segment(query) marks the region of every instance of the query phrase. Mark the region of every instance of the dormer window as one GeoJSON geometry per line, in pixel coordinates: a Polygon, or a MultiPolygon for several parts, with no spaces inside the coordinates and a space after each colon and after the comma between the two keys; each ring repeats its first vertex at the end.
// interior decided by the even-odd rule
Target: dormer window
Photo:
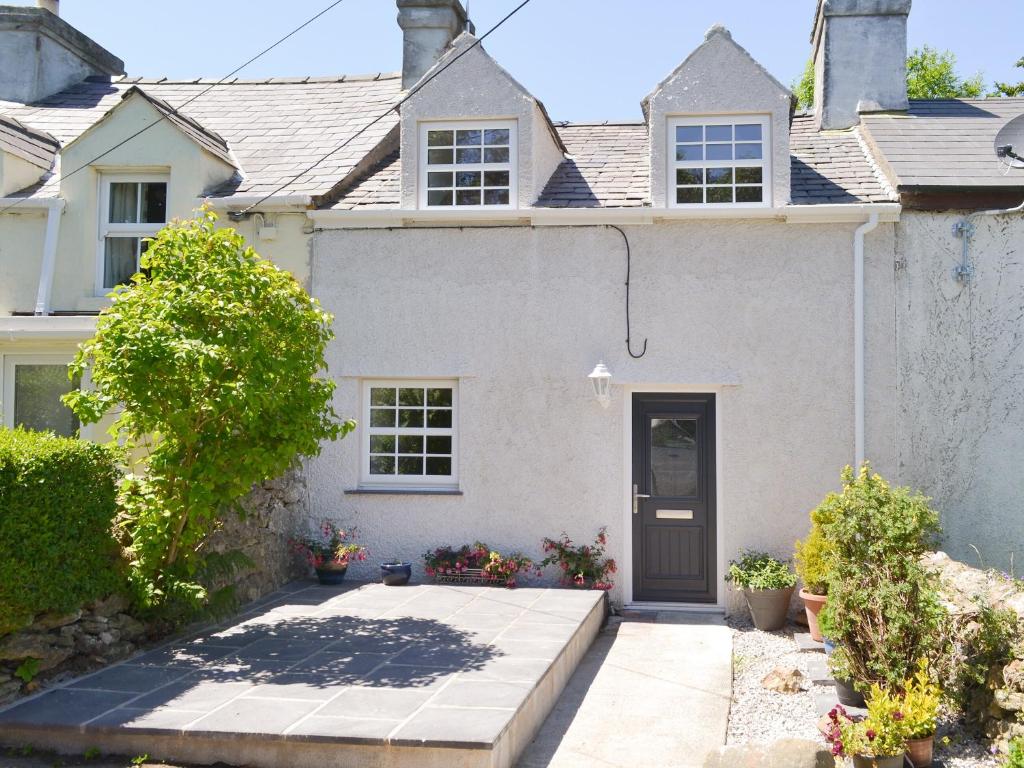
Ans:
{"type": "Polygon", "coordinates": [[[167,218],[167,177],[160,175],[117,175],[103,176],[100,206],[100,233],[101,249],[98,266],[97,283],[98,293],[102,294],[120,285],[127,284],[140,268],[140,259],[147,246],[145,238],[152,237],[165,226],[167,218]]]}
{"type": "Polygon", "coordinates": [[[670,117],[668,129],[669,151],[669,204],[674,207],[716,206],[749,207],[762,207],[771,205],[770,121],[768,116],[743,115],[739,116],[670,117]]]}
{"type": "Polygon", "coordinates": [[[515,168],[515,123],[511,121],[486,121],[488,122],[424,123],[420,125],[420,174],[419,207],[424,208],[512,208],[516,199],[515,168]]]}

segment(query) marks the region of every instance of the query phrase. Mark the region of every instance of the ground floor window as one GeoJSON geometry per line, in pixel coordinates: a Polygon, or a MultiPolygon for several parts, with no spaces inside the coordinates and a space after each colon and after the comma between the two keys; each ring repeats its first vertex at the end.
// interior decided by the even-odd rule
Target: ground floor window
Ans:
{"type": "Polygon", "coordinates": [[[449,380],[398,381],[385,380],[363,382],[362,435],[362,484],[367,487],[380,486],[424,487],[455,486],[457,482],[457,382],[449,380]]]}
{"type": "Polygon", "coordinates": [[[59,435],[72,437],[77,435],[79,428],[79,420],[61,401],[61,396],[77,386],[68,376],[69,357],[60,355],[18,355],[4,356],[4,395],[3,412],[5,425],[9,427],[23,426],[28,429],[53,432],[59,435]]]}

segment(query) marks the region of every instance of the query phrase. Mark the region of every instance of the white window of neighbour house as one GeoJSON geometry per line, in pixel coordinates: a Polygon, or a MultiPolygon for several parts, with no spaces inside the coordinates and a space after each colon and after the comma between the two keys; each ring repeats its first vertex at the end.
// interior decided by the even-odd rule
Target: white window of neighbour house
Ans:
{"type": "Polygon", "coordinates": [[[77,435],[80,426],[77,417],[61,400],[61,396],[77,387],[77,383],[70,380],[68,374],[68,365],[71,361],[71,355],[37,354],[13,354],[3,356],[3,400],[2,409],[5,426],[12,428],[19,426],[36,431],[51,431],[62,436],[72,437],[77,435]]]}
{"type": "Polygon", "coordinates": [[[432,488],[457,486],[457,429],[458,387],[455,381],[445,380],[363,381],[362,402],[362,461],[361,486],[368,488],[383,487],[432,488]]]}
{"type": "Polygon", "coordinates": [[[490,121],[475,123],[424,123],[420,125],[419,168],[419,207],[424,208],[455,208],[459,209],[514,208],[516,204],[516,134],[514,121],[490,121]]]}
{"type": "Polygon", "coordinates": [[[167,222],[167,177],[158,175],[107,175],[102,178],[100,200],[100,249],[97,268],[97,293],[103,295],[113,288],[127,283],[140,269],[140,259],[147,246],[144,238],[153,237],[167,222]]]}
{"type": "Polygon", "coordinates": [[[768,116],[741,115],[736,116],[682,117],[670,118],[668,128],[668,199],[670,207],[762,207],[771,205],[771,162],[770,121],[768,116]]]}

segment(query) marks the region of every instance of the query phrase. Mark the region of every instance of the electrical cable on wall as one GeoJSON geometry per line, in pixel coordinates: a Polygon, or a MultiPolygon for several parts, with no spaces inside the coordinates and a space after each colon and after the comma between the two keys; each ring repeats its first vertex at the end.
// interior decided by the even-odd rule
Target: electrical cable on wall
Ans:
{"type": "Polygon", "coordinates": [[[643,341],[643,346],[641,350],[638,354],[633,352],[631,342],[630,297],[631,257],[631,250],[629,241],[627,235],[619,226],[610,224],[606,226],[619,232],[623,239],[626,250],[626,275],[625,286],[626,290],[625,299],[626,333],[626,341],[627,351],[633,359],[637,359],[641,358],[646,354],[648,341],[646,336],[643,341]]]}

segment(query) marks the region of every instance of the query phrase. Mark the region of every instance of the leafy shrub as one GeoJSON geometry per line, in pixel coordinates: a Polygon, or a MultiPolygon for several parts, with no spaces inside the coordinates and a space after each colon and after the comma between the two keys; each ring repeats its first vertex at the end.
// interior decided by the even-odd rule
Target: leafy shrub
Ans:
{"type": "Polygon", "coordinates": [[[348,566],[352,560],[366,561],[368,553],[366,548],[356,543],[357,533],[355,527],[347,530],[338,528],[332,521],[324,520],[315,534],[290,540],[293,550],[300,554],[314,569],[330,566],[348,566]]]}
{"type": "Polygon", "coordinates": [[[807,538],[796,542],[794,556],[795,570],[807,591],[816,595],[827,594],[832,559],[835,554],[834,546],[825,533],[826,527],[840,511],[840,498],[838,494],[829,494],[823,502],[810,513],[811,528],[807,538]]]}
{"type": "Polygon", "coordinates": [[[837,706],[829,712],[830,724],[825,736],[832,745],[832,755],[841,756],[892,757],[902,755],[906,749],[907,733],[906,722],[902,712],[902,700],[889,691],[873,684],[866,698],[867,717],[861,720],[853,720],[842,706],[837,706]]]}
{"type": "Polygon", "coordinates": [[[51,611],[65,614],[94,599],[104,597],[123,586],[119,565],[119,549],[111,531],[116,511],[116,486],[120,477],[114,450],[91,443],[31,431],[0,429],[0,553],[0,635],[28,624],[38,614],[51,611]]]}
{"type": "MultiPolygon", "coordinates": [[[[64,399],[84,423],[94,423],[116,404],[124,408],[115,425],[116,435],[130,445],[147,445],[139,473],[128,478],[122,487],[123,529],[130,539],[131,579],[139,605],[184,618],[208,599],[203,577],[208,565],[204,545],[225,514],[258,482],[284,473],[300,455],[317,455],[321,440],[341,437],[355,427],[352,421],[339,421],[331,406],[335,383],[322,375],[332,319],[291,275],[258,256],[232,228],[215,229],[216,216],[205,209],[197,218],[171,223],[151,241],[141,263],[148,272],[112,294],[113,304],[99,315],[95,337],[82,345],[71,369],[79,375],[89,368],[94,389],[72,391],[64,399]]],[[[223,565],[240,560],[220,558],[223,565]]]]}
{"type": "Polygon", "coordinates": [[[796,577],[788,563],[779,560],[766,553],[760,552],[744,551],[738,561],[731,561],[725,579],[741,589],[758,590],[769,590],[786,589],[796,585],[796,577]]]}
{"type": "Polygon", "coordinates": [[[878,474],[872,474],[866,462],[856,477],[849,466],[842,473],[843,490],[826,500],[835,510],[835,516],[824,525],[824,533],[836,547],[830,571],[827,602],[820,617],[823,633],[838,645],[831,659],[834,673],[863,690],[875,683],[898,692],[912,673],[920,657],[932,657],[940,646],[940,626],[945,614],[939,602],[936,577],[920,560],[939,533],[938,514],[929,507],[927,498],[903,488],[891,488],[878,474]]]}
{"type": "Polygon", "coordinates": [[[576,546],[564,531],[558,539],[544,538],[542,546],[546,556],[539,564],[541,568],[556,564],[562,569],[561,581],[565,586],[610,590],[613,586],[609,576],[617,571],[617,565],[613,559],[605,557],[605,549],[607,542],[606,528],[601,527],[593,543],[576,546]]]}
{"type": "Polygon", "coordinates": [[[1011,741],[1008,754],[1006,760],[1003,764],[1003,768],[1024,768],[1024,738],[1018,737],[1011,741]]]}
{"type": "Polygon", "coordinates": [[[905,682],[902,709],[908,739],[921,739],[932,735],[936,732],[938,713],[942,698],[942,689],[933,679],[932,673],[927,659],[919,659],[917,669],[912,678],[905,682]]]}

